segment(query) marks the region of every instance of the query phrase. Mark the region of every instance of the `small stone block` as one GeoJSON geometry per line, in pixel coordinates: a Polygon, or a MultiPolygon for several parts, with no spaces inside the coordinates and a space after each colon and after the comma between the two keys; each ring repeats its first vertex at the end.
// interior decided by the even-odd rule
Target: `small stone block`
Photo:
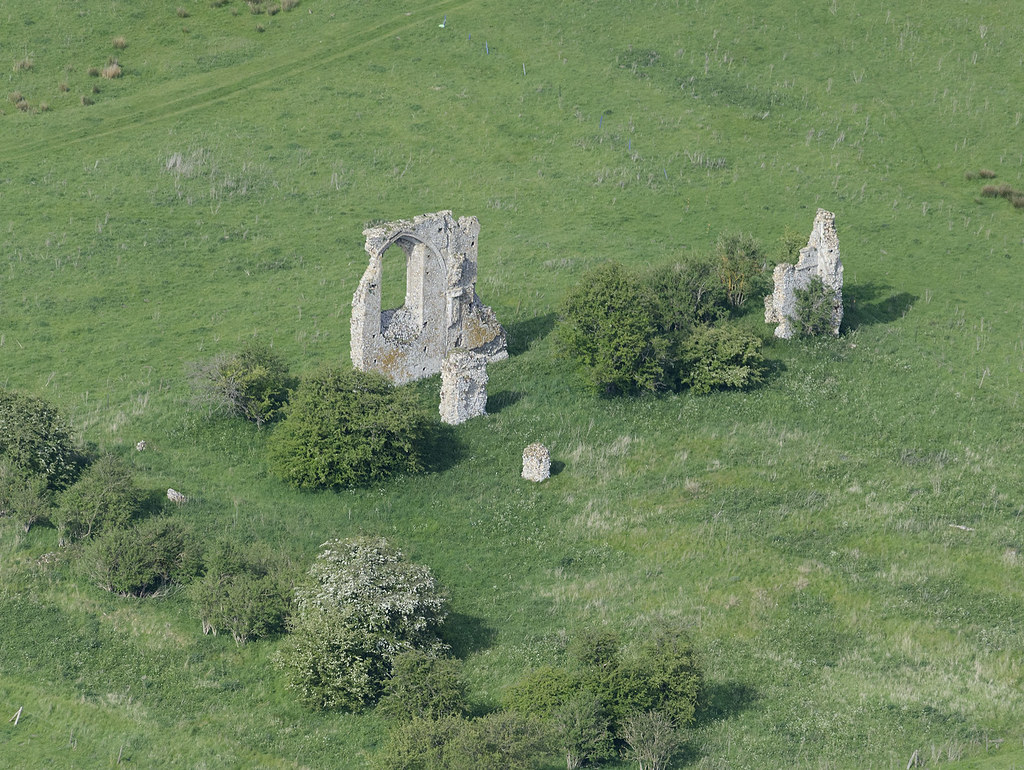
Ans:
{"type": "Polygon", "coordinates": [[[522,478],[532,481],[539,482],[549,479],[551,462],[549,450],[542,443],[534,443],[525,448],[523,454],[523,463],[522,478]]]}

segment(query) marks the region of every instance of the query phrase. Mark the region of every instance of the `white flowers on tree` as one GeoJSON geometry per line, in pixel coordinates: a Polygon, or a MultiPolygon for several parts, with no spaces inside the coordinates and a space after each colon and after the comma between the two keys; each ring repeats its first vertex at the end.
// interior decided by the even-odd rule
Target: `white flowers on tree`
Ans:
{"type": "Polygon", "coordinates": [[[447,596],[426,566],[406,562],[402,553],[382,538],[361,537],[324,543],[305,583],[296,589],[296,612],[291,622],[293,632],[290,647],[283,652],[280,662],[290,672],[290,683],[309,706],[327,709],[358,710],[376,703],[397,654],[414,649],[440,653],[445,649],[437,634],[447,615],[447,596]]]}

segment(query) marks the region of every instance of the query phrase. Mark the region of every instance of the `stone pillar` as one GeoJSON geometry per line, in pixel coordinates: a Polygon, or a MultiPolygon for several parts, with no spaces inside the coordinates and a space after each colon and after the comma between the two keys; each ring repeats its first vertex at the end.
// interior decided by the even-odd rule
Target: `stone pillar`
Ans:
{"type": "Polygon", "coordinates": [[[538,482],[546,480],[550,475],[550,469],[551,463],[549,450],[542,443],[534,443],[525,448],[523,454],[523,464],[522,477],[528,480],[538,482]]]}
{"type": "Polygon", "coordinates": [[[445,357],[441,367],[441,376],[442,380],[439,409],[442,421],[448,424],[455,425],[477,416],[486,415],[486,386],[489,378],[486,371],[487,355],[457,349],[445,357]]]}

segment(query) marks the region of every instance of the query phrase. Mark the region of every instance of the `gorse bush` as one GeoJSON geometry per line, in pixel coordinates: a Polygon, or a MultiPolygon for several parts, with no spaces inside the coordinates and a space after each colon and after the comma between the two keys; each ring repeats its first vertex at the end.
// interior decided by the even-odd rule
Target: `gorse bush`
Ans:
{"type": "Polygon", "coordinates": [[[214,410],[242,416],[260,426],[279,417],[296,380],[289,375],[287,365],[264,344],[252,341],[235,354],[218,356],[207,362],[195,366],[191,378],[197,402],[214,410]]]}
{"type": "Polygon", "coordinates": [[[70,427],[59,415],[55,408],[42,399],[15,392],[0,389],[0,457],[8,461],[14,469],[27,474],[38,474],[45,478],[48,486],[53,489],[60,489],[72,483],[79,473],[81,459],[73,441],[70,427]]]}
{"type": "Polygon", "coordinates": [[[99,587],[122,596],[146,597],[162,592],[175,583],[185,583],[197,573],[200,565],[200,554],[197,542],[188,530],[178,523],[165,519],[149,519],[126,529],[115,529],[93,539],[85,545],[79,562],[86,575],[99,587]]]}
{"type": "Polygon", "coordinates": [[[397,388],[379,374],[354,370],[328,369],[303,381],[296,390],[286,411],[287,420],[269,437],[268,446],[272,470],[285,481],[305,489],[349,487],[372,483],[399,473],[415,473],[423,470],[422,449],[433,421],[410,388],[397,388]]]}
{"type": "Polygon", "coordinates": [[[218,634],[221,630],[230,633],[237,644],[241,645],[283,630],[291,605],[291,587],[282,569],[266,551],[256,546],[243,547],[228,541],[219,541],[206,556],[202,577],[189,585],[189,592],[199,614],[204,633],[218,634]]]}
{"type": "Polygon", "coordinates": [[[302,701],[314,708],[358,711],[378,701],[396,658],[404,652],[418,650],[437,655],[445,649],[437,634],[447,615],[447,596],[434,579],[428,567],[407,562],[401,552],[382,539],[358,538],[326,542],[309,572],[308,579],[296,589],[296,606],[288,645],[278,660],[288,673],[291,687],[297,690],[302,701]]]}

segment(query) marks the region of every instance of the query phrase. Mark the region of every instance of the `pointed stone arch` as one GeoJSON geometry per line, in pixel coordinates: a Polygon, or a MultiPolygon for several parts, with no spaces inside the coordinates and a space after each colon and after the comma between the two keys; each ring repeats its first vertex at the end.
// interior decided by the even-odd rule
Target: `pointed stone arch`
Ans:
{"type": "Polygon", "coordinates": [[[397,384],[433,375],[440,371],[443,358],[452,350],[465,350],[486,355],[491,362],[507,358],[506,334],[490,308],[482,304],[476,293],[478,220],[474,217],[453,218],[449,210],[436,213],[384,224],[363,231],[369,264],[354,295],[351,325],[351,358],[356,369],[380,371],[397,384]],[[392,247],[398,247],[406,257],[406,297],[404,306],[395,310],[381,309],[383,262],[385,253],[392,247]]]}

